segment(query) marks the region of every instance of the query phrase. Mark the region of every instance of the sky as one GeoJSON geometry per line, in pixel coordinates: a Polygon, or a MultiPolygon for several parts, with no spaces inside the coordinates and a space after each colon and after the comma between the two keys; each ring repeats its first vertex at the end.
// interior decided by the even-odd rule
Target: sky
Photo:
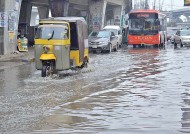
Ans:
{"type": "MultiPolygon", "coordinates": [[[[162,9],[165,10],[171,10],[173,7],[173,10],[177,9],[181,9],[184,8],[184,0],[155,0],[156,2],[156,7],[159,8],[159,2],[162,4],[163,1],[163,5],[162,9]]],[[[149,0],[149,3],[153,3],[155,1],[153,0],[149,0]]]]}
{"type": "MultiPolygon", "coordinates": [[[[187,7],[185,7],[184,4],[184,0],[148,0],[149,2],[150,7],[154,7],[153,6],[154,1],[156,1],[156,8],[159,9],[159,3],[161,3],[161,6],[163,2],[162,10],[167,10],[168,11],[173,9],[173,10],[185,8],[189,8],[187,7]]],[[[133,0],[133,2],[136,2],[141,0],[133,0]]],[[[190,9],[190,6],[189,7],[190,9]]]]}

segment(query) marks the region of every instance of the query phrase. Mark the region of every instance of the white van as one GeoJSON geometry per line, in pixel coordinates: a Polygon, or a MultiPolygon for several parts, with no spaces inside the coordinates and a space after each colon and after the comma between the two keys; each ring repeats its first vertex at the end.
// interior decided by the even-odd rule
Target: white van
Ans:
{"type": "Polygon", "coordinates": [[[108,30],[112,32],[114,32],[115,36],[116,36],[118,41],[117,42],[119,47],[121,47],[122,43],[122,32],[120,26],[114,25],[109,25],[107,26],[106,26],[102,29],[107,30],[108,30]]]}

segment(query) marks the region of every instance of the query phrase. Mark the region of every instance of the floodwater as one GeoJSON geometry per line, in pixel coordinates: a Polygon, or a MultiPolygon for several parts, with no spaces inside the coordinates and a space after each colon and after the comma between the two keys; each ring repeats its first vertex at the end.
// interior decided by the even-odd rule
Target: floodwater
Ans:
{"type": "Polygon", "coordinates": [[[190,48],[182,48],[174,49],[170,44],[163,50],[151,48],[143,49],[134,49],[130,48],[126,50],[121,50],[107,54],[90,54],[90,63],[88,68],[80,71],[67,71],[61,72],[53,77],[45,78],[40,78],[40,71],[35,71],[34,63],[22,65],[6,69],[0,70],[0,133],[30,133],[34,134],[39,133],[44,133],[85,134],[143,134],[171,134],[190,133],[190,53],[190,48]]]}

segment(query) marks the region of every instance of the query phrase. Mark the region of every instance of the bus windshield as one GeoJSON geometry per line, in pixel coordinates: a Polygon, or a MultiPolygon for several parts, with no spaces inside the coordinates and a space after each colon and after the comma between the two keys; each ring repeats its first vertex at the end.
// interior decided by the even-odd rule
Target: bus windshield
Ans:
{"type": "Polygon", "coordinates": [[[38,39],[49,39],[47,40],[54,39],[59,40],[68,39],[69,35],[69,32],[67,27],[63,27],[59,26],[61,27],[55,26],[56,27],[50,26],[41,26],[43,27],[39,27],[37,31],[36,36],[35,38],[38,39]]]}
{"type": "Polygon", "coordinates": [[[158,21],[157,17],[153,16],[154,15],[149,16],[147,16],[151,14],[148,14],[144,15],[144,14],[139,17],[138,18],[138,14],[134,15],[134,14],[130,16],[129,19],[129,34],[136,35],[143,35],[141,34],[148,35],[154,35],[158,33],[159,27],[159,23],[157,23],[158,21]]]}

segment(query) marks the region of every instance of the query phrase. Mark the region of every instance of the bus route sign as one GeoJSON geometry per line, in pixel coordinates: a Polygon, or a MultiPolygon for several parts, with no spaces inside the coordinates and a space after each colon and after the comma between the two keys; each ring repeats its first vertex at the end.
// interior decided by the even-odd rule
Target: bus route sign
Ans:
{"type": "Polygon", "coordinates": [[[190,6],[190,0],[184,0],[184,6],[190,6]]]}

